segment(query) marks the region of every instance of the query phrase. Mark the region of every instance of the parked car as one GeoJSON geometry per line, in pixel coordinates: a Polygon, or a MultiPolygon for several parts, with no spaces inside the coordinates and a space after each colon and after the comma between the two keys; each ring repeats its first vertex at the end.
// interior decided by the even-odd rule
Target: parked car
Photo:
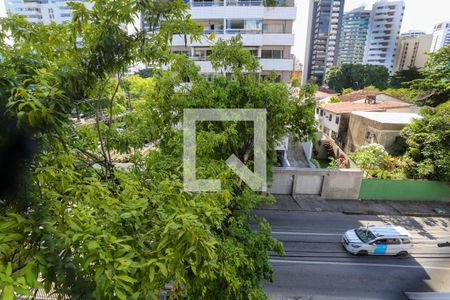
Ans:
{"type": "Polygon", "coordinates": [[[407,256],[412,251],[413,243],[411,235],[405,228],[398,226],[384,225],[386,226],[373,226],[363,227],[346,231],[342,238],[342,244],[347,251],[355,255],[388,255],[407,256]]]}

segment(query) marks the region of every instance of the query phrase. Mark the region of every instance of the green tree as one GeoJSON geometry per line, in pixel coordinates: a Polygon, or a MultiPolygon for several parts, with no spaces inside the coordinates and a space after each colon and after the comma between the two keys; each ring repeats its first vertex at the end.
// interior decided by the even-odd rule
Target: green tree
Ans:
{"type": "Polygon", "coordinates": [[[346,88],[342,90],[342,94],[344,95],[349,94],[355,91],[351,88],[346,88]]]}
{"type": "Polygon", "coordinates": [[[364,146],[354,152],[350,153],[350,158],[363,170],[367,173],[371,175],[378,173],[382,170],[384,166],[384,162],[385,158],[388,154],[385,150],[383,146],[378,144],[372,144],[364,146]]]}
{"type": "Polygon", "coordinates": [[[436,52],[428,54],[428,59],[425,65],[422,73],[425,78],[413,80],[411,84],[411,89],[418,91],[419,94],[426,94],[430,95],[425,104],[432,106],[436,106],[449,100],[450,98],[450,46],[446,46],[436,52]]]}
{"type": "Polygon", "coordinates": [[[183,56],[174,56],[169,53],[169,40],[174,32],[197,34],[199,29],[186,17],[186,6],[180,1],[121,2],[97,1],[91,12],[74,3],[74,21],[60,25],[31,24],[18,17],[1,19],[2,35],[10,34],[16,43],[12,45],[1,42],[0,80],[1,120],[8,124],[0,137],[0,148],[9,148],[15,133],[38,144],[40,150],[25,158],[15,158],[25,170],[14,191],[0,194],[0,286],[3,298],[10,299],[16,295],[32,295],[36,287],[75,299],[154,299],[170,283],[173,297],[197,299],[265,299],[261,281],[271,279],[272,271],[269,262],[269,250],[282,253],[281,243],[272,238],[269,223],[249,213],[255,206],[273,201],[272,197],[250,191],[224,163],[224,158],[235,152],[250,168],[252,164],[251,125],[244,122],[206,122],[198,127],[198,178],[221,178],[223,191],[215,193],[190,193],[183,190],[182,175],[182,131],[178,128],[184,107],[266,108],[268,112],[268,160],[273,163],[275,143],[287,133],[300,140],[311,137],[314,132],[315,85],[305,85],[297,98],[291,98],[286,85],[261,78],[248,70],[257,70],[258,62],[244,50],[238,40],[218,42],[212,53],[213,66],[234,71],[233,79],[221,76],[208,83],[199,73],[197,67],[183,56]],[[134,61],[171,63],[171,68],[157,78],[123,77],[124,69],[134,61]],[[143,10],[155,13],[144,17],[151,28],[158,29],[150,36],[143,32],[128,36],[123,29],[143,10]],[[119,167],[119,161],[130,163],[125,171],[119,167]],[[190,86],[181,85],[186,76],[191,82],[190,86]]]}
{"type": "Polygon", "coordinates": [[[390,77],[389,86],[389,87],[394,89],[407,88],[410,86],[412,80],[421,79],[424,77],[417,67],[410,67],[410,68],[403,70],[398,71],[390,77]]]}
{"type": "Polygon", "coordinates": [[[389,76],[388,70],[383,66],[370,65],[352,64],[344,64],[342,65],[328,68],[325,75],[325,83],[332,89],[341,92],[345,89],[350,88],[354,90],[358,90],[372,85],[381,90],[387,88],[388,84],[389,76]]]}
{"type": "Polygon", "coordinates": [[[292,78],[290,82],[292,87],[297,87],[295,88],[301,87],[301,82],[299,78],[297,77],[293,78],[292,78]]]}
{"type": "Polygon", "coordinates": [[[331,97],[330,97],[328,102],[331,103],[337,103],[341,102],[338,96],[333,96],[331,97]]]}
{"type": "Polygon", "coordinates": [[[414,178],[424,178],[445,181],[450,181],[450,102],[449,101],[434,108],[426,107],[421,110],[422,119],[417,119],[403,129],[401,133],[409,147],[406,153],[406,158],[408,162],[407,171],[408,176],[414,178]]]}

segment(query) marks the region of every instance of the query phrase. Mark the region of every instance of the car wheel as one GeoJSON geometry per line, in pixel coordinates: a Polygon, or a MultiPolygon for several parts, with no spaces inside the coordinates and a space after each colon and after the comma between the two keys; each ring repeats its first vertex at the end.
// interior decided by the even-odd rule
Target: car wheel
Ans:
{"type": "Polygon", "coordinates": [[[355,254],[358,256],[364,256],[368,255],[368,251],[364,250],[362,250],[358,252],[355,254]]]}
{"type": "Polygon", "coordinates": [[[398,253],[397,256],[400,257],[404,257],[408,256],[408,252],[406,251],[402,251],[398,253]]]}

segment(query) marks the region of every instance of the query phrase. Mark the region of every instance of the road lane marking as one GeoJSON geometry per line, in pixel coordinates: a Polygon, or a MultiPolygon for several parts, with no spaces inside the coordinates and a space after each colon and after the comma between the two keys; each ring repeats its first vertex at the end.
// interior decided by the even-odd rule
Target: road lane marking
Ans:
{"type": "Polygon", "coordinates": [[[342,233],[322,233],[304,232],[288,232],[276,231],[272,231],[272,234],[283,235],[309,235],[326,236],[341,236],[344,234],[342,233]]]}
{"type": "Polygon", "coordinates": [[[321,261],[317,261],[295,260],[284,260],[270,259],[269,261],[273,263],[283,263],[306,264],[320,264],[337,265],[350,266],[348,265],[355,266],[380,267],[408,268],[429,269],[444,270],[450,270],[450,268],[448,267],[440,267],[421,265],[414,266],[412,265],[385,264],[360,263],[335,262],[321,261]]]}

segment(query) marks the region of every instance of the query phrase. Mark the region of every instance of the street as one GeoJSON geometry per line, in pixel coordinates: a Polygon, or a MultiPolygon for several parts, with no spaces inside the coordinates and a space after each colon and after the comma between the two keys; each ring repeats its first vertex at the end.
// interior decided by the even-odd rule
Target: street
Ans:
{"type": "Polygon", "coordinates": [[[271,223],[274,236],[285,244],[286,257],[272,255],[271,260],[274,270],[274,282],[265,284],[266,292],[274,299],[403,299],[403,292],[415,292],[450,291],[450,247],[439,248],[436,244],[450,241],[450,223],[448,219],[433,217],[422,218],[401,216],[349,215],[336,212],[293,212],[260,210],[255,213],[264,217],[271,223]],[[393,224],[403,226],[411,232],[414,242],[414,249],[410,256],[403,258],[392,256],[376,256],[358,257],[347,253],[340,244],[341,235],[347,230],[364,225],[379,225],[382,224],[393,224]]]}

